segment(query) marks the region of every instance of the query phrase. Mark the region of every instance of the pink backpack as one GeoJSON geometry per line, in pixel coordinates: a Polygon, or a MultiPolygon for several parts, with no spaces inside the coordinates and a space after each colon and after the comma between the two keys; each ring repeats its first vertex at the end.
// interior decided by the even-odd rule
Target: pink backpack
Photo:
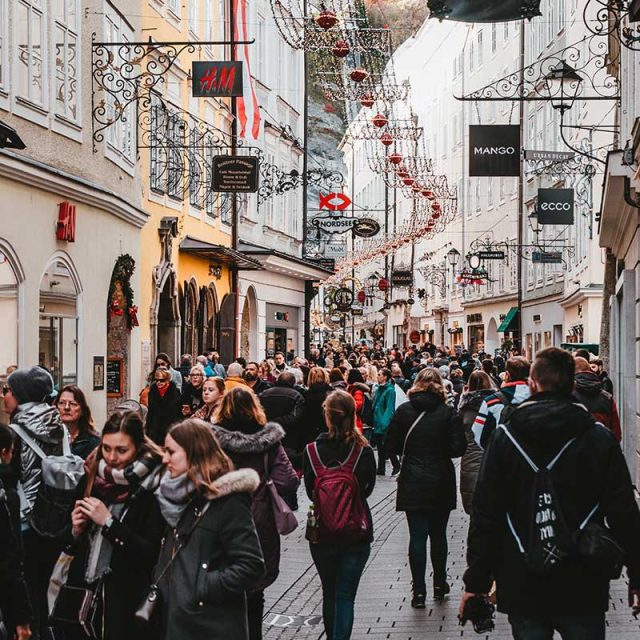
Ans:
{"type": "Polygon", "coordinates": [[[371,535],[364,502],[360,493],[360,488],[354,472],[363,450],[361,446],[354,444],[346,460],[334,467],[325,467],[319,456],[315,441],[308,446],[309,457],[316,477],[313,490],[313,500],[317,531],[317,541],[321,543],[345,542],[350,543],[366,542],[371,535]]]}

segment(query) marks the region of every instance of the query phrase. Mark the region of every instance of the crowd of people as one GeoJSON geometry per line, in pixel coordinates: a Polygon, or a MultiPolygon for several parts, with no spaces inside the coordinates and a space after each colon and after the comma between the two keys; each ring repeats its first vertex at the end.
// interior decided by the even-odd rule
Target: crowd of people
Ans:
{"type": "Polygon", "coordinates": [[[610,380],[587,351],[573,354],[552,347],[538,353],[533,364],[518,353],[491,355],[425,347],[404,349],[362,345],[312,350],[308,359],[279,352],[259,363],[240,358],[224,367],[213,350],[195,357],[183,355],[176,370],[168,354],[159,353],[139,400],[125,400],[98,430],[82,390],[72,384],[56,391],[50,374],[41,367],[13,370],[1,392],[9,425],[0,427],[0,610],[7,638],[78,639],[188,638],[261,639],[266,590],[279,575],[281,536],[295,529],[300,483],[311,502],[306,521],[306,537],[323,589],[323,624],[328,640],[348,640],[352,634],[356,593],[376,533],[367,501],[379,476],[397,476],[396,510],[405,513],[409,534],[412,608],[424,610],[429,593],[438,602],[451,592],[447,571],[448,521],[459,497],[471,519],[460,618],[475,621],[472,611],[496,607],[508,615],[516,640],[551,640],[555,628],[565,640],[604,639],[609,580],[626,564],[630,606],[638,613],[640,593],[640,518],[629,473],[620,448],[621,428],[610,380]],[[432,587],[426,585],[428,546],[433,570],[432,587]],[[461,458],[458,475],[453,459],[461,458]]]}

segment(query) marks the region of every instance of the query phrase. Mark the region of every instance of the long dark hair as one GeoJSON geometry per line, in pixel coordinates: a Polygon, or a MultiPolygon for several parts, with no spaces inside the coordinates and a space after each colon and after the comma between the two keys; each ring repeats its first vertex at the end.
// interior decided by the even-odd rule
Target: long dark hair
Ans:
{"type": "Polygon", "coordinates": [[[67,392],[72,394],[75,400],[79,405],[81,410],[81,414],[78,425],[80,434],[85,435],[89,434],[94,435],[96,434],[94,422],[92,416],[91,410],[87,402],[84,392],[76,385],[66,385],[60,392],[58,396],[58,402],[63,393],[67,392]]]}

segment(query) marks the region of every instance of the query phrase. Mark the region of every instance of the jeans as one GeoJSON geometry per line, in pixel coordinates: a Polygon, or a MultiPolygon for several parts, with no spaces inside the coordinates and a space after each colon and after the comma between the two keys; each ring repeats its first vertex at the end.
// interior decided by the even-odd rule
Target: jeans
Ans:
{"type": "Polygon", "coordinates": [[[345,546],[314,544],[310,545],[311,554],[322,583],[323,597],[323,621],[327,640],[350,640],[354,618],[354,603],[359,582],[370,554],[370,543],[345,546]]]}
{"type": "Polygon", "coordinates": [[[386,463],[387,459],[390,459],[394,470],[399,469],[400,465],[397,455],[392,453],[390,454],[387,449],[384,442],[385,438],[385,434],[373,434],[372,435],[372,444],[377,447],[378,454],[377,475],[385,475],[386,469],[386,463]]]}
{"type": "Polygon", "coordinates": [[[433,569],[433,579],[434,585],[443,585],[446,581],[446,565],[448,549],[446,530],[450,511],[407,511],[406,515],[410,534],[409,551],[409,560],[413,584],[413,592],[417,594],[426,594],[425,578],[427,561],[426,545],[429,537],[431,546],[430,552],[433,569]]]}
{"type": "Polygon", "coordinates": [[[265,598],[264,597],[264,591],[255,591],[247,593],[247,612],[249,635],[249,640],[262,640],[262,630],[265,598]]]}
{"type": "Polygon", "coordinates": [[[541,617],[526,615],[509,615],[509,621],[511,625],[514,640],[552,640],[556,629],[563,640],[605,640],[605,614],[601,612],[578,615],[556,615],[541,617]]]}

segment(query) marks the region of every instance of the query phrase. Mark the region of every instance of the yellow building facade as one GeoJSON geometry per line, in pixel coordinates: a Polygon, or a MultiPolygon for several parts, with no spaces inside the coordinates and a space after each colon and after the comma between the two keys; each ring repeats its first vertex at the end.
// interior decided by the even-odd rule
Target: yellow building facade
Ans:
{"type": "Polygon", "coordinates": [[[138,149],[141,164],[143,207],[150,217],[141,234],[140,280],[141,284],[141,368],[148,373],[158,352],[167,352],[177,368],[180,354],[197,354],[210,347],[232,358],[235,351],[237,317],[236,296],[237,269],[251,267],[252,261],[232,249],[233,200],[230,194],[213,193],[210,189],[210,165],[213,155],[231,153],[231,116],[230,99],[192,98],[191,65],[193,60],[229,60],[229,46],[201,43],[225,40],[230,26],[225,12],[228,2],[204,1],[142,0],[142,33],[159,46],[152,56],[175,56],[174,60],[163,73],[147,100],[139,103],[138,149]]]}

